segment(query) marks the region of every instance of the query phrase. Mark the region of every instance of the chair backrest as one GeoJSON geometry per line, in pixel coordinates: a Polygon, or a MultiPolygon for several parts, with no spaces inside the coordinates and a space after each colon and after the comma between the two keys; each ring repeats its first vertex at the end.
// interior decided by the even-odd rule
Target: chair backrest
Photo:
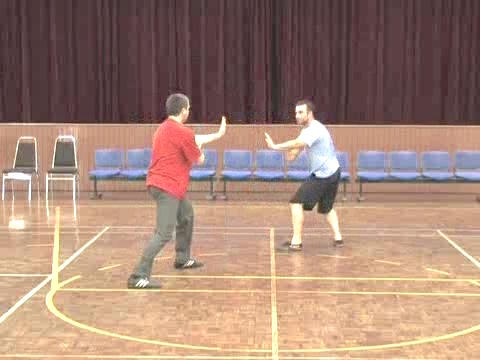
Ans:
{"type": "Polygon", "coordinates": [[[381,151],[361,151],[358,153],[357,164],[357,168],[360,170],[371,170],[369,171],[379,170],[384,171],[386,168],[386,156],[385,152],[381,151]]]}
{"type": "Polygon", "coordinates": [[[413,151],[391,151],[389,155],[390,166],[391,170],[396,171],[396,170],[405,171],[409,170],[416,171],[418,170],[418,160],[417,153],[413,151]]]}
{"type": "Polygon", "coordinates": [[[37,142],[35,137],[25,136],[21,136],[17,141],[16,150],[13,164],[13,168],[31,168],[35,169],[35,172],[38,172],[38,163],[37,142]]]}
{"type": "Polygon", "coordinates": [[[121,168],[123,165],[124,151],[119,149],[96,149],[95,152],[95,168],[121,168]]]}
{"type": "Polygon", "coordinates": [[[128,149],[126,153],[126,168],[133,169],[142,169],[146,168],[145,165],[146,162],[145,157],[145,151],[144,147],[139,149],[128,149]]]}
{"type": "Polygon", "coordinates": [[[337,159],[340,165],[341,170],[344,172],[348,172],[350,166],[349,155],[347,152],[337,151],[336,154],[337,159]]]}
{"type": "Polygon", "coordinates": [[[218,155],[217,150],[213,149],[205,149],[204,148],[203,153],[205,157],[205,160],[203,164],[195,164],[192,168],[201,169],[217,170],[218,160],[218,155]]]}
{"type": "Polygon", "coordinates": [[[77,168],[77,155],[76,142],[74,137],[70,135],[61,135],[56,138],[53,157],[52,162],[52,168],[59,167],[68,167],[77,168]]]}
{"type": "Polygon", "coordinates": [[[467,170],[480,169],[480,151],[457,151],[455,155],[455,166],[456,170],[467,170]]]}
{"type": "Polygon", "coordinates": [[[449,171],[451,167],[451,162],[449,153],[445,151],[428,151],[426,152],[422,152],[421,156],[422,162],[422,169],[430,171],[430,170],[439,171],[449,171]]]}
{"type": "Polygon", "coordinates": [[[224,150],[224,169],[243,170],[252,170],[252,152],[248,150],[224,150]]]}
{"type": "Polygon", "coordinates": [[[292,161],[287,162],[287,168],[288,170],[301,171],[309,171],[309,160],[306,151],[302,151],[297,157],[297,158],[292,161]]]}
{"type": "Polygon", "coordinates": [[[283,171],[285,162],[284,153],[280,151],[272,150],[258,150],[255,154],[255,164],[257,170],[278,170],[283,171]]]}

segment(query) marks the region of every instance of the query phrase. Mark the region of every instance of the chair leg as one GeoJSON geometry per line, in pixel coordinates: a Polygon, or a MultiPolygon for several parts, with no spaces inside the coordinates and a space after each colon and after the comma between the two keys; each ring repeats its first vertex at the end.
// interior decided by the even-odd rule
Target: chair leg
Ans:
{"type": "Polygon", "coordinates": [[[209,195],[207,197],[208,200],[214,200],[216,199],[216,195],[214,194],[213,187],[213,180],[215,179],[211,178],[210,177],[209,186],[209,195]]]}
{"type": "Polygon", "coordinates": [[[345,201],[347,200],[346,193],[346,182],[344,182],[343,185],[343,199],[341,200],[345,201]]]}
{"type": "Polygon", "coordinates": [[[28,199],[29,203],[31,201],[32,185],[32,179],[30,176],[29,181],[29,186],[28,195],[28,199]]]}
{"type": "Polygon", "coordinates": [[[358,202],[359,200],[359,202],[364,200],[363,193],[362,182],[359,182],[359,195],[357,199],[358,202]]]}
{"type": "Polygon", "coordinates": [[[223,179],[223,192],[221,196],[220,195],[220,199],[225,200],[227,200],[226,189],[226,179],[223,179]]]}
{"type": "Polygon", "coordinates": [[[93,188],[94,186],[93,194],[91,194],[90,199],[94,200],[95,199],[100,199],[102,198],[102,194],[98,193],[97,186],[97,179],[95,176],[93,179],[93,188]]]}
{"type": "Polygon", "coordinates": [[[2,201],[4,201],[5,187],[5,176],[2,176],[2,201]]]}

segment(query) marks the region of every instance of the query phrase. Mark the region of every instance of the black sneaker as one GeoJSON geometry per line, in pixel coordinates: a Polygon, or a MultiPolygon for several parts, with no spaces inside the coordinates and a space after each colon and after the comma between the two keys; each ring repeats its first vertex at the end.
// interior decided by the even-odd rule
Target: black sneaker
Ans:
{"type": "Polygon", "coordinates": [[[342,240],[334,240],[333,244],[335,248],[336,247],[343,247],[344,245],[344,241],[342,240]]]}
{"type": "Polygon", "coordinates": [[[175,261],[174,263],[174,267],[179,270],[190,269],[198,268],[204,266],[204,264],[194,259],[190,259],[183,263],[182,263],[175,261]]]}
{"type": "Polygon", "coordinates": [[[280,252],[298,252],[302,251],[303,245],[304,244],[294,244],[292,245],[290,241],[289,241],[282,243],[281,247],[280,247],[276,249],[280,252]]]}
{"type": "Polygon", "coordinates": [[[161,284],[155,281],[150,280],[147,278],[141,278],[135,277],[137,278],[129,278],[127,283],[127,287],[130,289],[157,289],[162,288],[161,284]]]}

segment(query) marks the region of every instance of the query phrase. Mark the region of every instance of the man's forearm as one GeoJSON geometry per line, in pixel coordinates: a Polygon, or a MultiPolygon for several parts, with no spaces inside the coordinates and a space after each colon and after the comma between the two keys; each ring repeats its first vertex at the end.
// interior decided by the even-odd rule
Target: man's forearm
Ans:
{"type": "Polygon", "coordinates": [[[199,147],[200,147],[205,144],[212,142],[219,139],[221,137],[218,132],[214,133],[201,135],[195,135],[195,141],[199,147]]]}
{"type": "Polygon", "coordinates": [[[296,139],[288,141],[278,144],[275,145],[275,149],[280,150],[284,150],[299,149],[304,147],[305,145],[304,143],[296,139]]]}

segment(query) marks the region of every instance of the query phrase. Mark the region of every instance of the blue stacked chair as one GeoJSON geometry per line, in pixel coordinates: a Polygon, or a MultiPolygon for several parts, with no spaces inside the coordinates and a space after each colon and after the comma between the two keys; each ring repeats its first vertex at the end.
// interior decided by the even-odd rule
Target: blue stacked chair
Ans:
{"type": "Polygon", "coordinates": [[[367,182],[381,182],[385,180],[388,176],[386,164],[386,156],[385,152],[381,151],[359,151],[357,159],[357,182],[359,182],[359,195],[358,199],[361,200],[363,199],[363,194],[362,183],[367,182]]]}
{"type": "Polygon", "coordinates": [[[280,180],[285,178],[284,165],[285,164],[284,153],[280,151],[270,150],[260,150],[255,152],[255,161],[256,169],[254,172],[254,176],[256,180],[265,181],[273,181],[280,180]]]}
{"type": "Polygon", "coordinates": [[[148,166],[146,159],[146,153],[144,148],[139,149],[128,149],[126,155],[126,167],[120,170],[120,176],[125,178],[128,180],[133,180],[145,178],[148,166]]]}
{"type": "Polygon", "coordinates": [[[223,169],[221,175],[224,184],[223,189],[223,193],[222,198],[226,200],[226,181],[244,181],[252,179],[253,175],[252,160],[252,152],[248,150],[225,150],[224,153],[223,165],[223,169]]]}
{"type": "Polygon", "coordinates": [[[208,198],[211,200],[215,198],[213,187],[214,180],[217,172],[218,160],[218,155],[217,150],[211,149],[207,149],[203,150],[205,160],[203,164],[195,164],[190,172],[190,179],[194,181],[210,181],[210,190],[208,198]]]}
{"type": "Polygon", "coordinates": [[[97,149],[95,152],[95,168],[89,171],[89,177],[94,183],[94,190],[93,197],[96,198],[100,197],[97,190],[97,180],[107,180],[115,178],[119,176],[121,169],[123,165],[124,157],[124,151],[120,149],[97,149]]]}
{"type": "Polygon", "coordinates": [[[302,181],[306,179],[310,176],[309,163],[308,154],[304,151],[302,151],[295,160],[287,162],[287,166],[286,177],[288,180],[295,181],[302,181]]]}
{"type": "Polygon", "coordinates": [[[449,153],[445,151],[427,151],[421,153],[422,165],[422,176],[426,179],[439,182],[446,181],[454,179],[454,175],[451,164],[451,159],[449,153]]]}
{"type": "Polygon", "coordinates": [[[397,181],[411,181],[418,180],[421,176],[421,174],[418,170],[418,164],[417,153],[413,151],[391,151],[389,155],[390,168],[389,177],[397,181]]]}
{"type": "Polygon", "coordinates": [[[480,151],[458,151],[455,155],[455,174],[456,178],[466,182],[476,182],[480,181],[480,151]]]}

